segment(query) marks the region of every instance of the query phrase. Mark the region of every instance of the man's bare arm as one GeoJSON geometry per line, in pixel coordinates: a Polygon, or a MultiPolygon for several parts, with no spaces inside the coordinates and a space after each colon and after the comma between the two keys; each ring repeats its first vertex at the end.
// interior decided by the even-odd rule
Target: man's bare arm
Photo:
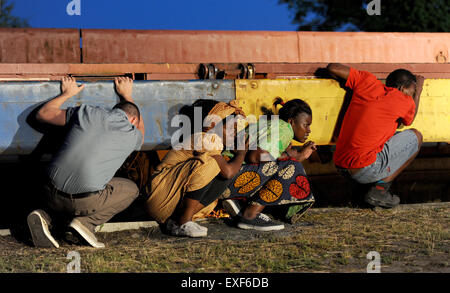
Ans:
{"type": "Polygon", "coordinates": [[[342,79],[346,81],[347,80],[350,73],[350,67],[344,65],[339,63],[330,63],[327,67],[328,70],[332,77],[333,77],[336,79],[342,79]]]}
{"type": "MultiPolygon", "coordinates": [[[[118,77],[116,78],[115,79],[115,84],[117,93],[118,93],[120,98],[126,101],[130,102],[135,103],[133,98],[132,97],[132,91],[133,81],[131,78],[127,77],[118,77]]],[[[143,140],[144,140],[145,132],[145,128],[143,120],[142,115],[140,115],[139,123],[137,127],[141,132],[143,136],[143,140]]]]}
{"type": "Polygon", "coordinates": [[[79,87],[76,83],[75,78],[71,77],[63,77],[62,80],[61,89],[62,93],[60,95],[44,104],[37,113],[36,117],[38,121],[55,125],[60,126],[64,126],[66,123],[66,110],[60,107],[70,98],[74,96],[84,89],[84,85],[79,87]]]}

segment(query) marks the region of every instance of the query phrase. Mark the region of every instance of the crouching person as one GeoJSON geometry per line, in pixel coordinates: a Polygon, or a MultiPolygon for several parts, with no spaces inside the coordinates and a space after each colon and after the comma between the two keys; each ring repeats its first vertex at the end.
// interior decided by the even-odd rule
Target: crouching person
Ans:
{"type": "Polygon", "coordinates": [[[371,188],[364,198],[365,202],[374,207],[392,208],[398,205],[400,201],[399,197],[391,193],[389,189],[393,180],[416,158],[422,143],[422,135],[417,129],[410,129],[397,132],[397,128],[402,124],[407,126],[411,125],[417,114],[424,78],[420,76],[416,76],[404,69],[398,69],[389,74],[384,85],[371,73],[354,69],[340,64],[329,64],[328,69],[332,76],[345,81],[345,86],[353,90],[353,95],[349,106],[344,118],[334,153],[334,161],[339,173],[361,184],[372,184],[371,188]]]}
{"type": "Polygon", "coordinates": [[[149,195],[146,205],[146,209],[149,215],[161,224],[166,224],[166,228],[169,233],[175,236],[202,237],[207,236],[207,228],[196,223],[192,220],[194,215],[210,205],[220,196],[234,176],[238,173],[248,149],[248,144],[243,150],[235,151],[235,157],[228,162],[221,154],[225,146],[225,141],[233,141],[236,131],[236,122],[234,115],[243,115],[243,111],[232,103],[228,104],[212,100],[198,100],[191,106],[184,106],[180,112],[191,121],[190,125],[194,125],[194,119],[201,120],[201,125],[206,126],[199,132],[192,131],[184,142],[174,146],[168,153],[157,167],[152,177],[149,195]],[[194,117],[195,108],[201,108],[201,117],[194,117]],[[215,123],[210,121],[211,116],[218,118],[215,123]],[[213,128],[218,131],[213,133],[213,128]]]}
{"type": "Polygon", "coordinates": [[[62,94],[44,104],[37,114],[37,119],[42,122],[60,126],[67,125],[69,129],[61,147],[52,160],[48,169],[43,195],[46,208],[31,212],[27,219],[33,242],[36,247],[59,247],[57,240],[51,235],[52,217],[66,219],[70,230],[78,239],[83,239],[90,245],[96,248],[101,248],[105,245],[98,241],[94,234],[96,226],[103,224],[130,205],[139,194],[136,184],[130,180],[122,178],[113,178],[115,173],[129,155],[135,150],[139,150],[143,142],[144,132],[144,124],[138,108],[133,102],[132,93],[132,80],[128,78],[119,78],[115,80],[116,89],[122,101],[115,105],[111,110],[85,105],[60,109],[64,102],[80,92],[85,86],[78,87],[74,78],[66,77],[62,81],[62,94]]]}
{"type": "MultiPolygon", "coordinates": [[[[315,200],[302,162],[308,159],[317,148],[314,142],[307,140],[311,131],[310,127],[312,123],[312,112],[310,107],[304,100],[294,99],[284,103],[279,97],[274,104],[274,108],[279,104],[283,105],[278,114],[279,119],[274,120],[270,119],[265,120],[259,119],[255,128],[248,128],[250,144],[251,148],[247,154],[244,164],[237,175],[233,178],[221,197],[225,199],[223,205],[226,211],[237,220],[237,227],[243,229],[250,229],[262,231],[280,230],[285,228],[284,224],[272,219],[262,212],[266,207],[272,210],[272,215],[277,214],[281,219],[292,222],[294,215],[298,218],[304,214],[313,204],[315,200]],[[291,143],[293,139],[304,144],[300,150],[292,147],[291,143]]],[[[269,116],[275,116],[270,111],[269,116]]]]}

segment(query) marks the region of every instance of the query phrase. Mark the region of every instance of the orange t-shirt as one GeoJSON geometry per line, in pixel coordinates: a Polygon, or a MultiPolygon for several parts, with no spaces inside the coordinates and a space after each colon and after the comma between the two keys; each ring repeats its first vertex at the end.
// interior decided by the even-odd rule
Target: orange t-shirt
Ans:
{"type": "Polygon", "coordinates": [[[353,90],[353,95],[349,106],[344,118],[336,146],[336,150],[333,158],[336,165],[343,168],[352,169],[361,168],[371,165],[376,159],[376,154],[383,150],[384,145],[395,133],[398,126],[397,120],[401,119],[402,123],[407,126],[411,124],[414,118],[415,110],[415,103],[412,97],[404,94],[397,89],[386,86],[371,73],[350,68],[350,72],[345,86],[353,90]]]}

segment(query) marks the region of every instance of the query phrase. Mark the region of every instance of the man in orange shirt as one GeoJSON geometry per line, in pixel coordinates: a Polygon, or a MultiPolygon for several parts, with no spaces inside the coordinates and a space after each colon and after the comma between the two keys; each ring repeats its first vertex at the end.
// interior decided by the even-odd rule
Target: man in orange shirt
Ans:
{"type": "Polygon", "coordinates": [[[400,200],[398,196],[392,194],[389,190],[392,181],[411,163],[418,153],[422,143],[422,135],[417,129],[410,129],[400,132],[395,132],[402,124],[408,126],[412,124],[417,113],[424,80],[423,76],[415,76],[409,70],[397,69],[388,75],[385,85],[372,74],[366,71],[359,71],[353,68],[340,64],[330,63],[327,68],[331,75],[337,79],[345,79],[345,86],[353,90],[353,95],[342,124],[333,159],[339,173],[361,184],[373,184],[364,199],[369,205],[391,208],[399,204],[400,200]]]}

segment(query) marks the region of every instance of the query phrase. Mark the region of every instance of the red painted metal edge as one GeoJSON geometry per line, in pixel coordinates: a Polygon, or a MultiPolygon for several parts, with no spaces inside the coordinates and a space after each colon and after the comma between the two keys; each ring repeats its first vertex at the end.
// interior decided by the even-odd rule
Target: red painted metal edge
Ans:
{"type": "MultiPolygon", "coordinates": [[[[198,74],[199,64],[0,64],[0,77],[5,78],[34,79],[32,78],[58,79],[62,76],[67,75],[98,76],[108,76],[143,73],[151,80],[175,80],[198,79],[198,74]]],[[[409,63],[381,64],[363,64],[345,63],[360,70],[365,70],[373,73],[379,78],[384,78],[392,71],[398,68],[404,68],[409,70],[416,74],[420,74],[428,78],[450,78],[450,65],[446,64],[413,64],[409,63]]],[[[314,76],[316,69],[326,67],[328,63],[254,63],[255,72],[261,77],[274,78],[297,78],[307,76],[314,76]]]]}
{"type": "Polygon", "coordinates": [[[83,41],[83,63],[156,63],[160,62],[175,63],[216,63],[263,62],[299,62],[298,40],[296,32],[236,31],[191,31],[141,30],[104,30],[82,29],[83,41]]]}
{"type": "Polygon", "coordinates": [[[80,40],[79,29],[40,29],[28,28],[24,29],[20,28],[0,28],[0,63],[81,63],[80,40]]]}

